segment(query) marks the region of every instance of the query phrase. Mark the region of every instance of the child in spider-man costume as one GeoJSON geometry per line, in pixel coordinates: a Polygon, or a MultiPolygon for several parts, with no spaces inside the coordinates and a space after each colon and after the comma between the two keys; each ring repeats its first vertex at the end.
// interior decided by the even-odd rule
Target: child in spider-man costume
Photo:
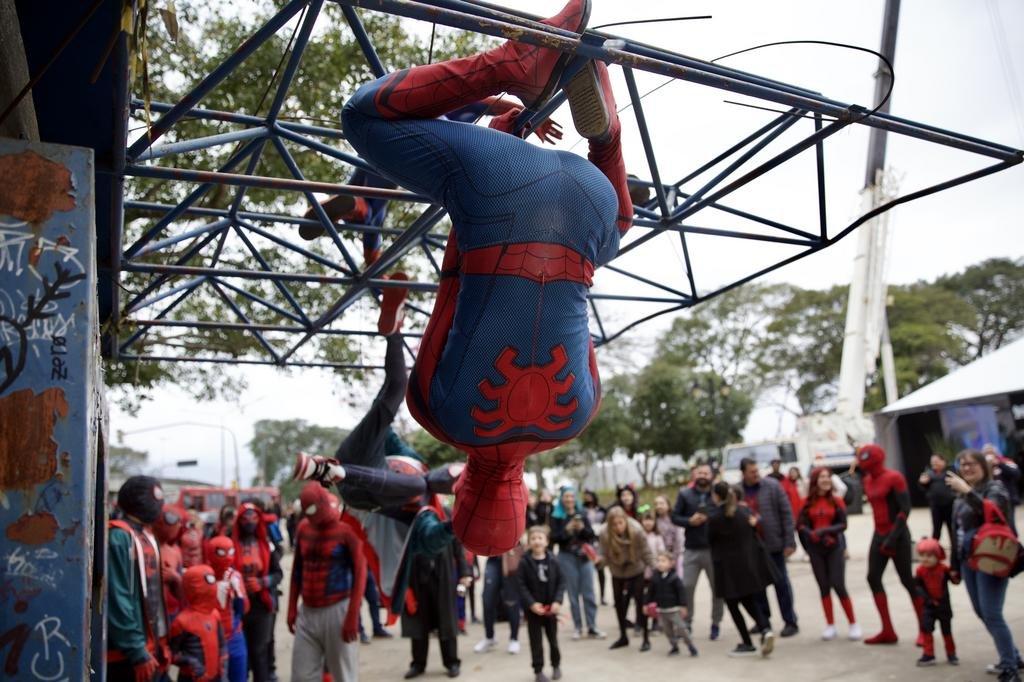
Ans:
{"type": "MultiPolygon", "coordinates": [[[[875,636],[865,640],[865,644],[890,644],[898,641],[890,616],[887,598],[882,581],[882,574],[891,558],[901,581],[912,600],[914,609],[920,625],[923,601],[917,594],[911,567],[911,537],[906,523],[911,506],[906,480],[900,472],[885,467],[885,452],[879,445],[870,444],[860,447],[857,451],[856,467],[864,473],[863,488],[872,508],[874,523],[874,533],[869,550],[867,580],[872,591],[882,623],[882,630],[875,636]]],[[[924,643],[919,629],[919,645],[924,643]]]]}
{"type": "Polygon", "coordinates": [[[938,540],[927,538],[918,541],[916,548],[921,562],[915,573],[915,583],[919,596],[924,602],[922,617],[923,654],[917,661],[917,666],[930,666],[935,664],[933,630],[937,620],[943,637],[948,662],[952,665],[959,664],[951,629],[952,612],[948,586],[950,582],[959,583],[959,579],[952,576],[948,565],[944,563],[945,553],[938,540]]]}
{"type": "MultiPolygon", "coordinates": [[[[569,57],[558,51],[510,41],[497,48],[469,57],[403,70],[363,86],[344,106],[343,122],[348,142],[386,177],[445,206],[454,225],[445,254],[437,299],[411,377],[408,400],[411,412],[429,433],[469,454],[466,468],[458,482],[452,520],[455,532],[469,550],[482,555],[499,554],[513,547],[525,528],[526,491],[522,478],[525,457],[569,441],[582,431],[598,409],[600,387],[587,318],[587,293],[594,269],[615,257],[621,235],[630,225],[632,209],[620,147],[620,128],[605,64],[589,62],[565,84],[577,129],[590,140],[589,162],[571,153],[541,149],[509,133],[516,111],[494,118],[490,130],[437,118],[450,111],[505,91],[518,97],[530,111],[539,108],[562,83],[569,57]]],[[[545,24],[576,33],[583,31],[589,18],[590,0],[573,0],[545,24]]]]}
{"type": "Polygon", "coordinates": [[[182,579],[184,595],[188,605],[180,613],[171,626],[169,637],[173,663],[179,667],[178,682],[219,682],[225,679],[223,673],[227,659],[224,634],[221,625],[219,606],[218,583],[213,569],[209,565],[199,564],[186,570],[182,579]]]}

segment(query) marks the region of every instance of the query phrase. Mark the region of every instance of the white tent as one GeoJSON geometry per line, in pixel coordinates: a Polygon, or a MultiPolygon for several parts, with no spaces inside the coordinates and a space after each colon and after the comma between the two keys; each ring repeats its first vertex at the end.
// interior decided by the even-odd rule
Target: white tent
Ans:
{"type": "Polygon", "coordinates": [[[1021,338],[911,393],[882,409],[879,413],[894,416],[902,413],[915,412],[937,406],[954,405],[958,403],[975,402],[1024,390],[1024,338],[1021,338]]]}

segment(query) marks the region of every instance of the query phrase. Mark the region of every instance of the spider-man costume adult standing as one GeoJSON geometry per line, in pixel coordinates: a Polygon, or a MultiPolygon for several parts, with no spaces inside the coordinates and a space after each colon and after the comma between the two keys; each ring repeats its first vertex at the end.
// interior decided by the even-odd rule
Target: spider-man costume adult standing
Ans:
{"type": "MultiPolygon", "coordinates": [[[[444,113],[506,91],[534,110],[560,86],[569,55],[511,40],[497,48],[474,56],[406,69],[365,85],[346,103],[342,117],[347,139],[382,175],[445,206],[452,220],[436,303],[419,351],[408,393],[410,411],[429,433],[469,454],[467,466],[458,483],[452,521],[455,532],[469,550],[482,555],[500,554],[513,546],[524,530],[527,492],[522,480],[524,458],[576,437],[593,417],[600,401],[600,386],[587,320],[587,291],[595,268],[612,260],[633,213],[619,144],[620,129],[605,65],[590,61],[566,86],[577,127],[590,141],[590,162],[568,152],[541,149],[507,133],[515,116],[509,114],[493,119],[490,129],[439,119],[444,113]]],[[[577,33],[587,26],[590,0],[571,0],[559,14],[543,23],[577,33]]]]}
{"type": "Polygon", "coordinates": [[[857,452],[857,466],[865,475],[863,483],[864,491],[871,505],[874,519],[874,532],[869,550],[867,580],[872,591],[882,623],[882,630],[876,635],[865,640],[865,644],[885,644],[896,643],[898,639],[890,617],[887,598],[882,581],[882,574],[891,558],[901,581],[910,596],[920,626],[923,600],[917,595],[911,565],[911,537],[906,523],[911,506],[906,480],[900,472],[884,467],[885,452],[879,445],[869,444],[859,448],[857,452]]]}

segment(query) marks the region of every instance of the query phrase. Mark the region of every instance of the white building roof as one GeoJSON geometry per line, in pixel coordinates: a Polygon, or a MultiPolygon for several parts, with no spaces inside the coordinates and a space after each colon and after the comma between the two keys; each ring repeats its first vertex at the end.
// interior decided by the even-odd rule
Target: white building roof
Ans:
{"type": "Polygon", "coordinates": [[[1024,390],[1024,338],[1021,338],[905,396],[881,410],[882,415],[921,411],[936,406],[964,402],[975,402],[979,400],[1024,390]]]}

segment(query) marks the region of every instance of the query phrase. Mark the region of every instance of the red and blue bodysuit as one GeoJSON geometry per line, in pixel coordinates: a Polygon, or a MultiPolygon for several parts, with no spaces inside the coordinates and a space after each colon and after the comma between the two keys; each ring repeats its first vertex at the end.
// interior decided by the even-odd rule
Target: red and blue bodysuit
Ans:
{"type": "Polygon", "coordinates": [[[169,637],[173,663],[179,667],[178,682],[220,682],[225,679],[223,673],[227,659],[224,634],[221,625],[218,604],[218,582],[211,567],[200,564],[186,570],[182,580],[185,599],[187,604],[171,625],[169,637]]]}
{"type": "Polygon", "coordinates": [[[869,550],[867,579],[882,621],[882,630],[875,636],[865,640],[865,644],[887,644],[897,642],[898,638],[893,627],[889,612],[887,599],[882,582],[882,575],[891,558],[901,581],[911,599],[920,624],[923,602],[916,594],[911,565],[912,550],[910,533],[907,527],[907,520],[911,506],[906,480],[900,472],[884,467],[885,452],[879,445],[869,444],[859,448],[857,452],[857,466],[865,475],[863,481],[864,492],[871,506],[874,520],[874,533],[869,550]]]}
{"type": "Polygon", "coordinates": [[[924,661],[933,660],[935,651],[933,634],[934,626],[938,621],[943,638],[947,657],[950,662],[958,662],[951,628],[952,610],[948,586],[952,579],[949,566],[944,563],[945,553],[938,540],[929,538],[919,541],[917,547],[919,555],[927,553],[932,554],[938,559],[938,563],[930,567],[919,565],[915,573],[915,585],[919,596],[923,601],[921,628],[923,639],[923,647],[924,661]]]}
{"type": "MultiPolygon", "coordinates": [[[[603,140],[591,140],[590,161],[567,152],[541,149],[511,134],[438,118],[448,112],[506,91],[518,96],[530,109],[544,102],[557,87],[567,59],[559,52],[512,41],[475,56],[403,70],[363,86],[345,105],[342,118],[347,139],[382,175],[446,207],[452,222],[436,302],[413,369],[407,398],[411,413],[429,433],[469,454],[466,469],[457,484],[452,526],[468,550],[483,555],[500,554],[513,546],[525,528],[526,491],[522,479],[524,458],[576,438],[595,414],[600,400],[600,386],[588,324],[587,295],[594,269],[610,261],[617,253],[621,234],[628,228],[632,214],[613,104],[609,109],[614,120],[603,140]]],[[[571,0],[561,13],[544,23],[574,32],[582,32],[589,15],[589,0],[571,0]]],[[[611,98],[604,64],[595,65],[607,100],[611,98]]],[[[508,126],[511,116],[493,120],[492,127],[508,126]]]]}
{"type": "Polygon", "coordinates": [[[207,563],[213,568],[217,580],[224,584],[226,599],[223,605],[217,604],[225,638],[228,658],[226,672],[228,682],[246,682],[248,675],[247,647],[242,629],[242,621],[250,606],[241,575],[234,567],[235,548],[232,539],[225,536],[217,536],[207,543],[207,563]]]}

